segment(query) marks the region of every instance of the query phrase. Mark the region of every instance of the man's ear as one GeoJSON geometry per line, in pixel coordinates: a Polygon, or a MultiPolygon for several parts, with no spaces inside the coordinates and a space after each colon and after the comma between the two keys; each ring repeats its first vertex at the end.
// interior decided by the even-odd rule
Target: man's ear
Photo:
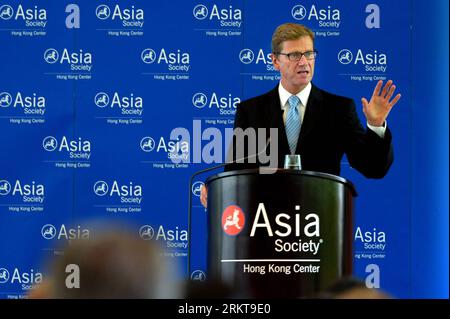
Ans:
{"type": "Polygon", "coordinates": [[[271,53],[271,57],[273,65],[276,70],[279,70],[279,61],[277,57],[274,53],[271,53]]]}

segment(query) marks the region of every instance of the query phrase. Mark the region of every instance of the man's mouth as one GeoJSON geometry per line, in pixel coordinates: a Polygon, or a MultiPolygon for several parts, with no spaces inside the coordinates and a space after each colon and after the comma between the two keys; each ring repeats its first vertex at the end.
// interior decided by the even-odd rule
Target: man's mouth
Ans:
{"type": "Polygon", "coordinates": [[[302,75],[308,75],[309,73],[309,71],[307,70],[300,70],[296,73],[302,75]]]}

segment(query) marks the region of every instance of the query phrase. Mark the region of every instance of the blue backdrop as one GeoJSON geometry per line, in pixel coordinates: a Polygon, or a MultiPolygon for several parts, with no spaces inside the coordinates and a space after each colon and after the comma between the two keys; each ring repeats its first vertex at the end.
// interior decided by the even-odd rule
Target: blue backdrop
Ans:
{"type": "MultiPolygon", "coordinates": [[[[352,181],[357,190],[354,226],[354,274],[363,279],[377,271],[380,276],[380,287],[400,298],[448,298],[448,1],[349,1],[283,1],[275,5],[266,1],[172,1],[167,3],[136,0],[77,1],[75,6],[58,0],[16,1],[0,1],[0,224],[0,298],[16,298],[24,296],[31,285],[45,277],[44,262],[57,253],[56,245],[74,238],[91,236],[96,227],[92,220],[128,222],[143,239],[153,238],[164,243],[166,255],[178,262],[182,277],[186,277],[188,195],[193,197],[192,264],[193,270],[206,271],[206,215],[199,201],[198,187],[207,176],[201,175],[189,193],[188,179],[193,173],[211,165],[194,157],[194,142],[204,147],[208,140],[199,140],[198,129],[217,128],[222,132],[232,126],[238,101],[266,92],[278,84],[279,78],[269,59],[271,34],[277,25],[286,22],[303,23],[315,32],[318,54],[314,83],[325,90],[355,99],[362,120],[361,97],[370,98],[377,80],[394,79],[402,98],[389,115],[388,126],[392,129],[395,159],[389,174],[383,180],[368,180],[352,169],[344,159],[342,166],[342,176],[352,181]],[[179,126],[190,132],[190,141],[177,140],[170,132],[179,126]],[[179,150],[188,156],[190,163],[173,164],[169,156],[179,150]]],[[[223,139],[221,162],[227,148],[223,139]]]]}

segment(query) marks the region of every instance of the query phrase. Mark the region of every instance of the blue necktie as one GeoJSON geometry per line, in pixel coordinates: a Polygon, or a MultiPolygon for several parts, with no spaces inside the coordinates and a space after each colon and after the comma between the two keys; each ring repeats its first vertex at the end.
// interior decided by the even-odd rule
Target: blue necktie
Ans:
{"type": "Polygon", "coordinates": [[[300,114],[296,106],[300,103],[300,100],[296,95],[291,95],[288,100],[290,106],[286,118],[286,133],[291,153],[291,154],[295,154],[296,148],[301,126],[301,121],[300,114]]]}

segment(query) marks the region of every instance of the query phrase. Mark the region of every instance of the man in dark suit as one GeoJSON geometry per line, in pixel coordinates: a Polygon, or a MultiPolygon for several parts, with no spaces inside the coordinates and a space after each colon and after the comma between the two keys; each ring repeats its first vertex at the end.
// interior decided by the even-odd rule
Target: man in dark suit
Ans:
{"type": "MultiPolygon", "coordinates": [[[[383,81],[378,82],[369,101],[365,98],[361,99],[365,116],[367,120],[367,129],[363,128],[356,113],[355,104],[352,99],[335,95],[320,89],[311,83],[314,73],[315,59],[317,52],[314,47],[314,33],[303,25],[287,23],[276,28],[272,38],[272,60],[274,68],[280,71],[281,79],[279,85],[267,93],[242,102],[238,105],[234,127],[243,129],[252,128],[266,128],[266,134],[272,126],[278,129],[278,138],[270,138],[270,143],[277,143],[278,155],[278,167],[283,167],[285,154],[300,154],[302,169],[339,175],[341,158],[346,154],[350,165],[368,178],[381,178],[385,176],[393,160],[392,137],[386,123],[386,119],[391,109],[401,97],[399,93],[391,100],[396,87],[390,79],[383,88],[383,81]]],[[[232,163],[226,166],[226,170],[260,167],[261,163],[255,163],[232,163]]],[[[246,153],[236,155],[236,143],[233,143],[233,160],[253,155],[246,153]]],[[[201,202],[206,206],[207,191],[202,187],[201,202]]]]}

